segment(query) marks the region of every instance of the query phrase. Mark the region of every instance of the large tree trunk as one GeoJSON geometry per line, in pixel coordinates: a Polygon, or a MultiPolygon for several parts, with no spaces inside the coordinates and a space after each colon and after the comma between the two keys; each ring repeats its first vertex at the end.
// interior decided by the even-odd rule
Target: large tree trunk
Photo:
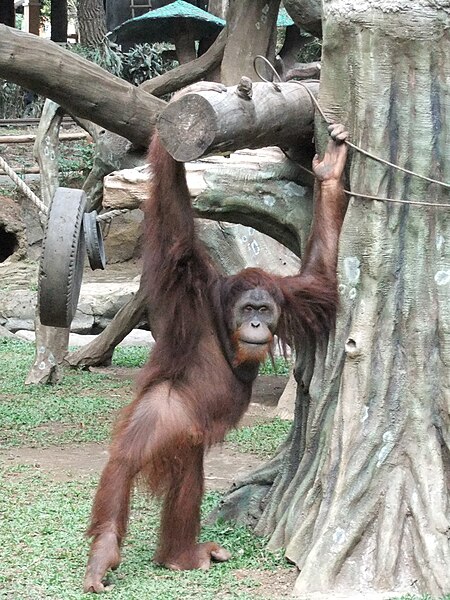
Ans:
{"type": "Polygon", "coordinates": [[[81,45],[94,47],[100,45],[104,42],[107,31],[106,26],[106,17],[104,9],[103,0],[79,0],[78,5],[78,18],[80,39],[79,40],[81,45]]]}
{"type": "MultiPolygon", "coordinates": [[[[280,0],[230,0],[227,20],[228,38],[221,69],[221,81],[227,85],[237,84],[242,75],[254,80],[256,75],[253,63],[255,56],[261,55],[267,58],[273,64],[275,57],[276,27],[276,21],[280,4],[280,0]]],[[[267,73],[267,78],[271,80],[271,73],[267,73]]]]}
{"type": "Polygon", "coordinates": [[[209,0],[208,7],[208,11],[213,14],[225,20],[227,15],[228,5],[229,4],[228,0],[209,0]]]}
{"type": "MultiPolygon", "coordinates": [[[[298,392],[294,431],[284,452],[264,470],[239,484],[223,508],[223,513],[256,520],[258,533],[271,535],[270,547],[285,546],[287,556],[301,569],[295,592],[307,595],[314,591],[416,591],[439,595],[450,592],[450,453],[449,414],[450,310],[449,296],[450,274],[450,218],[448,210],[369,201],[356,198],[351,201],[342,234],[339,267],[340,275],[341,309],[335,334],[330,339],[326,357],[316,356],[313,378],[304,367],[312,361],[298,365],[296,377],[304,381],[298,392]]],[[[450,3],[427,0],[413,2],[373,0],[362,5],[358,0],[325,0],[324,5],[324,43],[320,100],[328,115],[349,125],[352,140],[366,149],[417,172],[449,182],[450,178],[450,106],[448,98],[450,71],[448,67],[450,3]]],[[[413,201],[450,202],[448,190],[383,166],[355,152],[350,158],[350,187],[353,191],[413,201]]]]}

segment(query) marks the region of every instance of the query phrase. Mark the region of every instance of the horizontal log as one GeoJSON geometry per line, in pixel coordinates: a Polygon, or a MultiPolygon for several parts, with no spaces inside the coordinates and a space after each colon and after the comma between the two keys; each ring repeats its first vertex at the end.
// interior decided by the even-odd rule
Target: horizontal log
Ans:
{"type": "Polygon", "coordinates": [[[0,24],[0,77],[53,100],[70,113],[89,120],[128,139],[137,145],[147,147],[157,116],[166,103],[148,93],[109,73],[97,65],[47,40],[0,24]]]}
{"type": "MultiPolygon", "coordinates": [[[[10,135],[0,136],[0,144],[6,144],[33,143],[36,139],[36,134],[24,134],[22,135],[10,135]]],[[[59,133],[59,140],[64,141],[71,141],[82,140],[90,138],[90,135],[86,132],[79,132],[75,133],[59,133]]]]}
{"type": "MultiPolygon", "coordinates": [[[[197,159],[206,154],[234,151],[241,148],[255,148],[276,145],[285,148],[311,146],[313,136],[314,108],[308,93],[302,86],[294,82],[279,83],[275,86],[271,83],[252,83],[244,77],[240,84],[221,91],[200,91],[186,94],[170,103],[158,117],[157,130],[166,149],[176,160],[185,162],[197,159]]],[[[317,95],[319,87],[317,83],[307,83],[309,89],[317,95]]]]}
{"type": "MultiPolygon", "coordinates": [[[[12,125],[16,125],[23,126],[39,124],[41,118],[27,118],[0,119],[0,127],[8,127],[12,125]]],[[[64,126],[72,126],[74,123],[73,119],[69,116],[64,116],[61,125],[64,126]]]]}

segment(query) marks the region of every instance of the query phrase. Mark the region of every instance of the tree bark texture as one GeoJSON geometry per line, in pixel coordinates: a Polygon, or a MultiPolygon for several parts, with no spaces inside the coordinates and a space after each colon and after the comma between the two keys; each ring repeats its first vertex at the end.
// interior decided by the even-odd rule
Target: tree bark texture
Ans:
{"type": "Polygon", "coordinates": [[[217,165],[217,168],[211,168],[205,173],[206,189],[197,196],[193,204],[197,216],[215,220],[246,225],[274,238],[299,257],[301,257],[305,247],[312,217],[312,191],[310,187],[304,187],[291,180],[289,175],[283,172],[281,165],[270,168],[261,166],[259,172],[230,166],[217,165]],[[294,221],[296,227],[291,227],[294,221]]]}
{"type": "Polygon", "coordinates": [[[230,0],[227,19],[228,37],[221,68],[221,81],[227,86],[237,84],[242,75],[254,80],[256,75],[253,63],[255,56],[260,55],[264,56],[273,64],[275,57],[276,21],[281,0],[230,0]]]}
{"type": "Polygon", "coordinates": [[[228,0],[209,0],[208,5],[208,11],[216,16],[221,18],[225,20],[227,16],[228,4],[229,4],[228,0]]]}
{"type": "Polygon", "coordinates": [[[68,112],[90,120],[107,129],[127,138],[135,144],[143,147],[147,146],[158,114],[165,105],[165,102],[115,76],[107,72],[100,67],[42,38],[0,25],[0,77],[34,91],[58,103],[68,112]]]}
{"type": "Polygon", "coordinates": [[[142,153],[132,148],[130,141],[123,137],[109,131],[102,131],[96,142],[93,165],[92,169],[83,184],[83,189],[86,193],[88,197],[88,212],[95,210],[100,211],[102,206],[104,186],[104,177],[108,175],[112,172],[119,169],[132,167],[142,161],[142,153]]]}
{"type": "MultiPolygon", "coordinates": [[[[312,213],[312,180],[305,181],[303,172],[296,163],[287,160],[277,148],[258,151],[247,150],[235,153],[228,157],[212,157],[193,163],[186,163],[186,175],[188,188],[193,201],[193,206],[196,216],[212,220],[245,225],[271,237],[300,257],[304,249],[310,228],[312,213]]],[[[105,177],[103,207],[108,210],[121,209],[126,208],[132,210],[139,207],[148,194],[148,180],[142,168],[129,171],[117,172],[105,177]]]]}
{"type": "MultiPolygon", "coordinates": [[[[330,337],[326,357],[317,354],[311,378],[311,360],[298,365],[296,375],[302,383],[298,390],[295,425],[290,443],[281,455],[282,469],[267,468],[236,487],[222,510],[257,522],[256,532],[271,536],[270,547],[285,547],[287,556],[300,568],[295,593],[377,591],[428,593],[436,597],[450,592],[450,436],[449,432],[450,388],[450,213],[448,209],[416,207],[354,198],[350,203],[342,233],[339,264],[341,308],[335,333],[330,337]]],[[[449,33],[450,3],[446,1],[385,1],[325,0],[324,5],[324,43],[320,101],[329,116],[348,125],[353,142],[393,162],[430,177],[450,182],[450,104],[449,33]]],[[[349,189],[378,196],[420,201],[450,203],[449,190],[386,167],[354,151],[349,160],[349,189]]]]}
{"type": "MultiPolygon", "coordinates": [[[[313,148],[312,144],[313,132],[314,108],[308,93],[302,86],[295,82],[273,85],[269,83],[252,83],[245,77],[243,83],[221,92],[215,91],[202,91],[187,94],[169,104],[160,116],[158,122],[158,132],[168,152],[177,160],[184,162],[194,160],[205,154],[230,151],[245,147],[258,148],[275,144],[287,148],[294,146],[302,148],[309,148],[311,158],[313,148]]],[[[318,85],[313,83],[307,84],[313,93],[318,94],[318,85]]]]}
{"type": "Polygon", "coordinates": [[[81,45],[94,47],[103,44],[107,32],[106,25],[106,17],[104,9],[103,0],[78,0],[78,10],[77,8],[79,28],[79,41],[81,45]]]}

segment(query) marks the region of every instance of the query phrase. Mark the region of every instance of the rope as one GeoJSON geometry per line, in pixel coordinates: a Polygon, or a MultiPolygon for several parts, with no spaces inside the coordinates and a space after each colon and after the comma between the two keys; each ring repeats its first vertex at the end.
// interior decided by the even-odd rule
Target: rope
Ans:
{"type": "MultiPolygon", "coordinates": [[[[49,208],[38,198],[25,182],[21,179],[0,155],[0,167],[12,180],[17,186],[32,202],[38,209],[41,215],[48,216],[49,212],[49,208]]],[[[114,217],[129,211],[129,209],[116,209],[97,216],[97,222],[106,222],[111,221],[114,217]]]]}
{"type": "Polygon", "coordinates": [[[450,208],[450,204],[446,203],[435,203],[416,201],[388,198],[359,193],[343,189],[345,193],[350,196],[359,197],[372,200],[386,202],[396,203],[408,205],[412,205],[425,207],[440,208],[450,208]]]}
{"type": "MultiPolygon", "coordinates": [[[[428,177],[400,166],[380,157],[358,146],[345,139],[347,146],[376,161],[405,173],[445,188],[450,190],[450,184],[445,182],[428,177]]],[[[450,204],[446,203],[435,203],[385,198],[344,190],[347,195],[380,201],[431,207],[443,207],[450,208],[450,204]]],[[[311,100],[324,120],[328,125],[332,124],[325,114],[320,104],[304,81],[290,81],[299,85],[306,90],[311,100]]],[[[279,86],[275,83],[269,81],[261,75],[257,68],[257,59],[263,60],[272,71],[280,83],[281,78],[270,62],[263,56],[259,55],[254,58],[254,65],[255,71],[262,81],[272,84],[279,91],[279,86]]],[[[312,174],[307,168],[301,167],[306,171],[312,174]]],[[[311,82],[318,80],[310,80],[311,82]]]]}
{"type": "MultiPolygon", "coordinates": [[[[442,207],[449,208],[450,204],[444,203],[433,203],[417,201],[409,201],[405,200],[388,198],[353,192],[348,190],[344,189],[344,193],[350,196],[363,198],[377,201],[397,203],[404,204],[410,204],[418,206],[433,207],[441,208],[442,207]]],[[[303,166],[304,165],[297,164],[298,167],[305,172],[314,177],[315,176],[313,171],[303,166]]],[[[290,161],[291,159],[287,153],[282,149],[281,150],[290,161]]]]}
{"type": "MultiPolygon", "coordinates": [[[[344,141],[348,146],[366,156],[376,161],[398,170],[405,173],[427,181],[431,183],[437,184],[445,188],[450,189],[450,184],[439,180],[434,179],[407,169],[380,157],[358,146],[347,140],[344,141]]],[[[307,92],[325,122],[329,125],[332,123],[326,116],[322,108],[312,92],[302,81],[292,81],[295,83],[303,87],[307,92]]]]}
{"type": "Polygon", "coordinates": [[[115,209],[99,215],[97,217],[97,222],[108,222],[112,220],[115,216],[129,212],[129,209],[125,208],[123,209],[115,209]]]}
{"type": "Polygon", "coordinates": [[[47,216],[49,211],[48,207],[42,202],[26,184],[13,170],[4,159],[0,156],[0,167],[12,180],[19,188],[36,206],[41,214],[47,216]]]}

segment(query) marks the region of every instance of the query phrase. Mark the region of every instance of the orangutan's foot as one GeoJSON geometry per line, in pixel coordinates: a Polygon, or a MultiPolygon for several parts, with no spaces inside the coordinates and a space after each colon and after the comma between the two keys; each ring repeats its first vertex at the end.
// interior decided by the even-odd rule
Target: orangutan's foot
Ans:
{"type": "Polygon", "coordinates": [[[196,569],[209,570],[212,561],[221,562],[227,561],[231,558],[231,554],[225,549],[213,542],[198,543],[194,547],[179,553],[164,557],[157,553],[153,561],[157,564],[173,570],[189,570],[196,569]]]}
{"type": "Polygon", "coordinates": [[[108,570],[118,568],[121,558],[119,545],[117,537],[114,533],[106,532],[95,537],[92,544],[84,581],[84,592],[89,592],[100,593],[105,591],[103,580],[108,570]]]}

